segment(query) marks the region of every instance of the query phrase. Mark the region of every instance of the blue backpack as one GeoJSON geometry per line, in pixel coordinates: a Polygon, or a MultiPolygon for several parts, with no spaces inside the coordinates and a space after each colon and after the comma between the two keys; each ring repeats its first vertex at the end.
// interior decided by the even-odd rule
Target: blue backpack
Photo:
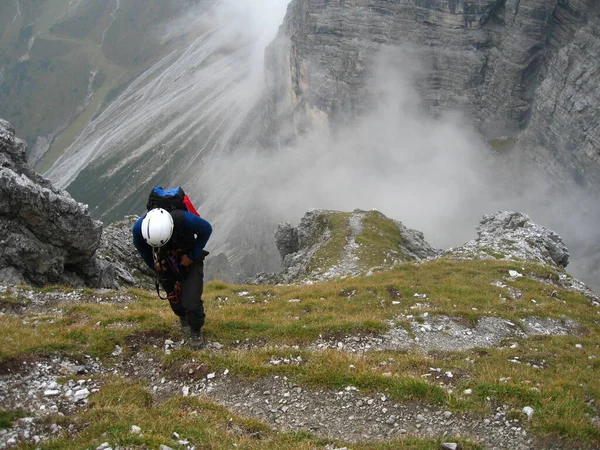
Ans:
{"type": "Polygon", "coordinates": [[[160,186],[154,187],[149,195],[146,207],[148,211],[155,208],[162,208],[170,212],[178,209],[187,211],[197,216],[200,216],[187,195],[185,193],[182,187],[177,187],[169,190],[165,190],[160,186]]]}

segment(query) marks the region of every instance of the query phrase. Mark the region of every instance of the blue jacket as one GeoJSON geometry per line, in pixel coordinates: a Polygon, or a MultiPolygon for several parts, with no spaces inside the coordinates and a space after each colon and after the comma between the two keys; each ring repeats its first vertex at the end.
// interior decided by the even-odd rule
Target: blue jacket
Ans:
{"type": "MultiPolygon", "coordinates": [[[[212,228],[209,222],[204,219],[186,211],[184,211],[184,223],[185,228],[184,233],[187,235],[193,235],[195,244],[193,249],[186,254],[193,261],[197,261],[202,259],[204,254],[203,250],[212,232],[212,228]]],[[[141,229],[141,225],[145,215],[138,219],[132,228],[133,240],[134,246],[140,254],[147,265],[154,270],[154,265],[152,252],[153,248],[144,240],[141,229]]]]}

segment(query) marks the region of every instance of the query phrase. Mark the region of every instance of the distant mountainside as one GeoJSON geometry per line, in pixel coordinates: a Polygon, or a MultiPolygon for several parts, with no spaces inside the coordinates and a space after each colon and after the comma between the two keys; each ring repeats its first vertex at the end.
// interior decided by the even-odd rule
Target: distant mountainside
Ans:
{"type": "Polygon", "coordinates": [[[70,145],[83,127],[145,69],[174,48],[174,39],[169,39],[166,28],[169,22],[194,5],[209,5],[211,1],[195,0],[182,0],[165,2],[156,0],[97,0],[57,1],[7,0],[0,3],[0,116],[11,122],[30,145],[29,160],[41,171],[47,170],[58,156],[70,145]]]}

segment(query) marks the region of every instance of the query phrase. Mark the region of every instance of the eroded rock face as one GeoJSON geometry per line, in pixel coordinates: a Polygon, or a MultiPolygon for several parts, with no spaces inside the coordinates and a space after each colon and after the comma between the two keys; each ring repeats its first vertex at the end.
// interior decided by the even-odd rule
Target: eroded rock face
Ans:
{"type": "Polygon", "coordinates": [[[291,136],[309,129],[330,129],[338,123],[348,123],[370,109],[378,94],[377,85],[368,83],[383,58],[387,75],[399,71],[416,85],[424,107],[432,113],[458,109],[469,116],[488,140],[509,136],[519,138],[523,131],[530,129],[519,142],[518,151],[550,173],[566,174],[580,183],[598,184],[600,177],[600,139],[597,114],[600,79],[600,4],[595,0],[576,0],[567,2],[555,0],[394,1],[374,0],[292,0],[278,37],[267,51],[267,81],[271,91],[270,106],[274,116],[292,117],[287,133],[291,136]]]}
{"type": "Polygon", "coordinates": [[[445,251],[441,256],[464,257],[468,258],[526,260],[563,268],[567,266],[569,259],[569,253],[560,236],[548,229],[533,222],[528,216],[518,212],[500,211],[489,215],[484,215],[477,229],[478,238],[470,241],[459,247],[453,248],[445,251]]]}
{"type": "Polygon", "coordinates": [[[55,189],[50,182],[31,170],[26,163],[26,144],[14,135],[14,128],[7,122],[0,119],[0,241],[0,282],[13,283],[88,285],[96,287],[116,287],[113,266],[95,259],[94,254],[99,244],[102,231],[102,223],[91,219],[87,206],[77,202],[65,191],[55,189]]]}
{"type": "Polygon", "coordinates": [[[570,181],[583,188],[600,187],[600,115],[599,111],[600,95],[600,3],[596,2],[595,6],[585,9],[586,1],[571,2],[571,10],[557,10],[557,17],[565,26],[555,26],[551,35],[553,43],[557,50],[551,53],[543,79],[535,93],[530,122],[520,139],[525,152],[521,156],[535,161],[537,165],[544,167],[554,181],[570,181]],[[588,16],[587,23],[581,25],[577,18],[588,16]],[[564,177],[565,170],[571,177],[564,177]]]}

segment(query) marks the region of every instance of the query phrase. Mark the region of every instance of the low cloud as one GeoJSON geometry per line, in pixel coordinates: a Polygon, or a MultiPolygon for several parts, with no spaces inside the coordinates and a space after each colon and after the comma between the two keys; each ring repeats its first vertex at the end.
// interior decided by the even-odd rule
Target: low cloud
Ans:
{"type": "Polygon", "coordinates": [[[593,263],[584,252],[584,243],[597,241],[598,206],[593,204],[591,195],[581,191],[562,192],[542,177],[523,178],[517,181],[517,168],[501,160],[475,130],[468,118],[456,111],[433,117],[425,111],[415,90],[415,81],[426,69],[411,51],[395,49],[401,53],[408,71],[389,64],[390,57],[381,59],[368,86],[376,100],[372,112],[332,133],[323,132],[323,127],[317,127],[292,145],[268,151],[257,148],[238,149],[232,156],[220,158],[211,168],[207,184],[220,207],[226,210],[243,210],[267,216],[272,222],[289,221],[295,224],[309,209],[320,208],[348,211],[355,209],[375,209],[422,232],[430,243],[440,249],[456,246],[476,237],[475,229],[483,215],[499,210],[519,211],[562,236],[572,253],[571,267],[575,275],[593,285],[593,263]]]}

